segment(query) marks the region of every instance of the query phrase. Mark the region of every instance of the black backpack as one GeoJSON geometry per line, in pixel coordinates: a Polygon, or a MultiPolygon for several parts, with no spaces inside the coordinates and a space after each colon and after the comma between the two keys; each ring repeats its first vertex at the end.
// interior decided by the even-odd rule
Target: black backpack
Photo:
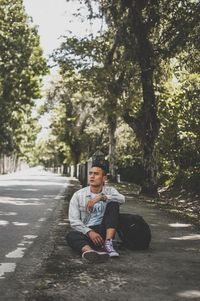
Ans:
{"type": "Polygon", "coordinates": [[[118,234],[125,246],[126,247],[132,250],[144,250],[148,248],[151,240],[151,231],[149,226],[145,221],[141,215],[121,213],[119,219],[119,225],[118,234]]]}

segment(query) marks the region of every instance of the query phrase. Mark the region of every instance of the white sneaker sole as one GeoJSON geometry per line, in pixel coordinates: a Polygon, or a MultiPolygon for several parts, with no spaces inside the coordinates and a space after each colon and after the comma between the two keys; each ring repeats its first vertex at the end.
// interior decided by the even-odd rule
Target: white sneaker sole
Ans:
{"type": "Polygon", "coordinates": [[[118,258],[119,256],[119,254],[117,253],[108,253],[109,257],[114,258],[118,258]]]}

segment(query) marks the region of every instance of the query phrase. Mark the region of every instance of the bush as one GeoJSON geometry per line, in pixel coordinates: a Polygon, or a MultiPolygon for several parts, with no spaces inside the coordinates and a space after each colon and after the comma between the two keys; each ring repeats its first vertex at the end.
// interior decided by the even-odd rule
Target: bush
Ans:
{"type": "Polygon", "coordinates": [[[176,177],[174,181],[173,186],[176,189],[185,189],[188,191],[190,191],[197,194],[200,194],[200,174],[195,171],[195,172],[191,174],[187,174],[189,173],[182,170],[180,170],[176,177]]]}

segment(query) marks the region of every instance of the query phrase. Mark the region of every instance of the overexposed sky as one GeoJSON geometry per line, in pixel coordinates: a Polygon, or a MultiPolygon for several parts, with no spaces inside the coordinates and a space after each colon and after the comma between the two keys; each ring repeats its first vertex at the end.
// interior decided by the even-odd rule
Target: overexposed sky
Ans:
{"type": "MultiPolygon", "coordinates": [[[[27,14],[33,18],[33,23],[38,26],[38,29],[41,40],[41,45],[44,51],[45,56],[50,55],[55,48],[59,47],[62,40],[61,37],[63,35],[67,35],[68,31],[72,31],[75,35],[82,36],[86,34],[95,33],[100,27],[100,21],[96,21],[92,26],[89,21],[85,17],[82,21],[80,18],[75,18],[72,14],[76,13],[81,6],[79,1],[75,0],[72,0],[68,2],[65,0],[24,0],[24,3],[27,14]]],[[[87,15],[87,10],[82,6],[82,10],[83,15],[87,15]]]]}

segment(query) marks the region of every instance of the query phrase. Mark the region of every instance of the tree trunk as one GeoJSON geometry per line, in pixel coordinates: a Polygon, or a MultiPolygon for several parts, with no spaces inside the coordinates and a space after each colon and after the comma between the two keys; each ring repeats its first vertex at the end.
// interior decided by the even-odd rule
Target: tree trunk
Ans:
{"type": "Polygon", "coordinates": [[[157,188],[157,163],[155,155],[155,144],[159,131],[159,121],[157,115],[157,110],[155,100],[155,96],[153,84],[153,70],[145,70],[141,63],[141,75],[143,95],[143,104],[139,115],[136,122],[137,126],[136,127],[136,134],[142,148],[143,154],[143,165],[144,169],[145,179],[142,185],[142,191],[140,192],[150,195],[158,195],[157,188]]]}
{"type": "Polygon", "coordinates": [[[73,158],[74,168],[73,177],[77,177],[77,166],[80,161],[80,154],[76,153],[73,153],[73,158]]]}
{"type": "Polygon", "coordinates": [[[79,150],[79,145],[76,145],[76,142],[75,144],[71,144],[70,147],[72,159],[74,167],[73,176],[73,177],[77,177],[77,166],[80,162],[81,152],[79,150]]]}
{"type": "Polygon", "coordinates": [[[159,120],[157,116],[157,111],[154,88],[153,83],[153,73],[154,69],[153,62],[153,52],[148,36],[146,28],[142,20],[142,15],[141,11],[137,10],[133,4],[129,10],[129,17],[131,18],[133,30],[133,42],[136,37],[137,43],[137,52],[138,60],[141,72],[141,79],[143,95],[143,102],[140,110],[136,118],[131,117],[126,113],[124,117],[125,120],[131,127],[135,132],[143,152],[143,163],[145,178],[144,182],[142,184],[142,188],[141,192],[153,196],[158,196],[157,187],[157,164],[155,154],[155,144],[159,131],[159,120]]]}
{"type": "Polygon", "coordinates": [[[115,133],[117,125],[117,119],[115,114],[108,116],[108,126],[109,144],[109,169],[110,177],[112,181],[116,181],[116,162],[115,164],[116,158],[116,142],[115,133]]]}
{"type": "Polygon", "coordinates": [[[124,119],[134,131],[139,142],[142,150],[143,156],[142,160],[144,172],[144,180],[141,186],[141,193],[143,193],[152,196],[158,196],[157,187],[157,166],[155,146],[155,140],[156,140],[159,127],[159,123],[157,119],[152,114],[152,112],[148,112],[148,110],[144,110],[144,105],[141,109],[139,117],[135,118],[126,114],[124,117],[124,119]]]}

